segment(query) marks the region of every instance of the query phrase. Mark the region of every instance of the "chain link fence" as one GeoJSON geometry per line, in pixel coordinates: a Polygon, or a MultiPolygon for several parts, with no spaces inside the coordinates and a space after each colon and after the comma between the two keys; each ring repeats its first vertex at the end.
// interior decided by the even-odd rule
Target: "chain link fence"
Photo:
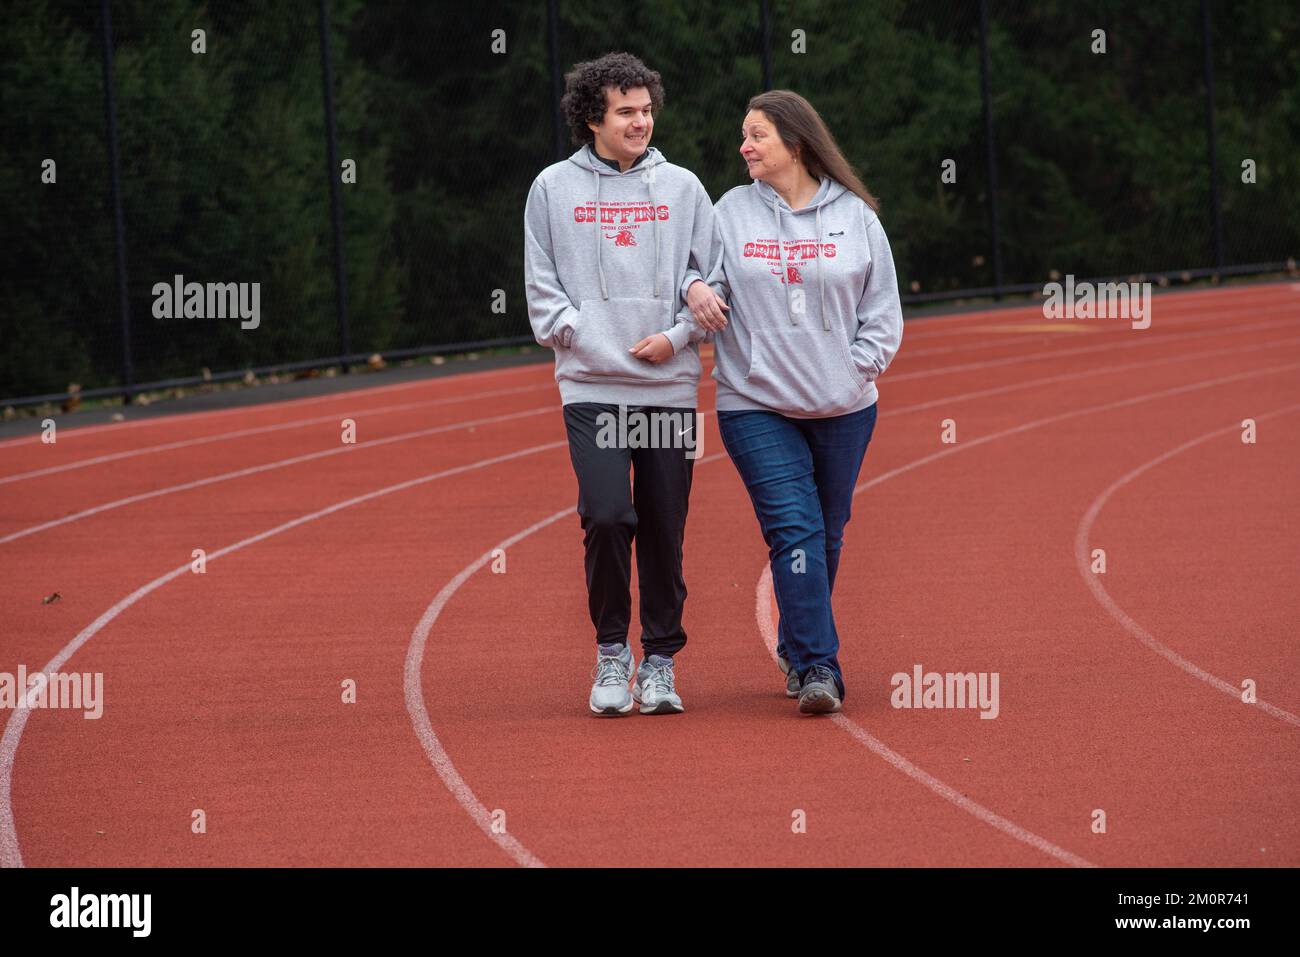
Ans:
{"type": "Polygon", "coordinates": [[[1163,283],[1295,269],[1300,227],[1300,8],[1287,0],[1104,2],[1019,0],[955,3],[932,0],[669,0],[619,7],[592,0],[445,5],[303,0],[268,6],[243,0],[72,3],[34,0],[10,8],[0,43],[0,198],[8,266],[0,277],[0,405],[61,397],[76,382],[84,395],[123,395],[148,387],[270,371],[531,342],[522,282],[523,203],[533,177],[574,149],[559,117],[560,77],[573,63],[619,49],[634,52],[663,75],[667,102],[655,125],[654,146],[699,176],[714,199],[747,179],[737,150],[746,100],[766,87],[796,89],[817,107],[882,206],[906,303],[1030,292],[1057,278],[1140,277],[1163,283]]]}

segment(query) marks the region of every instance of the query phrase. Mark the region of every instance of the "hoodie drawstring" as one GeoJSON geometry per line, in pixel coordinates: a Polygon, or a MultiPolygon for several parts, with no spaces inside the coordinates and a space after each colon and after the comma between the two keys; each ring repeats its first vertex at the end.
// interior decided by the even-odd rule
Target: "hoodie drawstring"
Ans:
{"type": "Polygon", "coordinates": [[[831,328],[825,307],[824,290],[824,283],[822,269],[822,233],[820,223],[820,202],[815,210],[816,259],[819,288],[820,308],[824,330],[829,332],[831,328]]]}
{"type": "MultiPolygon", "coordinates": [[[[790,304],[790,293],[789,270],[785,261],[780,200],[774,194],[773,205],[778,241],[778,253],[782,271],[782,283],[785,289],[788,315],[792,326],[798,325],[790,304]]],[[[824,330],[829,332],[831,328],[825,306],[824,281],[822,262],[823,247],[820,220],[820,212],[821,202],[815,207],[816,253],[816,262],[819,290],[819,304],[824,330]]]]}
{"type": "MultiPolygon", "coordinates": [[[[603,300],[609,300],[607,283],[601,258],[601,241],[603,229],[600,212],[600,184],[601,176],[597,168],[593,164],[591,168],[595,179],[595,225],[596,259],[603,300]]],[[[655,242],[655,251],[653,297],[659,299],[660,289],[660,229],[658,225],[657,206],[653,190],[653,175],[648,173],[646,179],[649,196],[655,242]]]]}
{"type": "Polygon", "coordinates": [[[657,206],[653,190],[653,170],[646,172],[646,179],[650,200],[650,209],[653,222],[655,245],[654,283],[653,292],[654,298],[659,298],[660,287],[659,278],[660,252],[660,230],[658,225],[657,206]]]}
{"type": "Polygon", "coordinates": [[[601,287],[602,299],[609,300],[606,279],[601,260],[601,240],[602,228],[600,212],[600,175],[593,165],[592,169],[595,180],[595,228],[594,232],[596,247],[596,259],[601,287]]]}
{"type": "Polygon", "coordinates": [[[781,214],[779,200],[774,199],[773,205],[778,241],[778,257],[782,273],[780,278],[784,289],[787,306],[787,313],[792,326],[797,326],[798,324],[790,304],[789,281],[789,272],[785,262],[783,237],[781,227],[781,214]]]}

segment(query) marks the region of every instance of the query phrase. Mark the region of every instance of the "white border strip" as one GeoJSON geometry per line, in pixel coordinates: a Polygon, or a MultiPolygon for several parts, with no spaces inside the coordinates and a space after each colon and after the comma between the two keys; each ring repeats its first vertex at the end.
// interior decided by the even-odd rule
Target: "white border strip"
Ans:
{"type": "MultiPolygon", "coordinates": [[[[279,525],[212,552],[207,557],[208,563],[279,534],[353,506],[441,479],[540,452],[565,447],[567,441],[557,441],[451,468],[385,487],[342,501],[279,525]]],[[[12,807],[13,768],[30,709],[20,708],[12,712],[0,741],[0,867],[19,867],[23,864],[12,807]]],[[[97,618],[66,645],[40,670],[46,673],[60,670],[70,657],[123,612],[147,595],[189,570],[189,563],[185,563],[135,590],[97,618]]]]}
{"type": "MultiPolygon", "coordinates": [[[[1101,583],[1100,576],[1091,573],[1088,542],[1095,521],[1109,499],[1115,492],[1155,466],[1213,438],[1240,430],[1239,426],[1234,425],[1214,430],[1184,443],[1144,463],[1113,482],[1091,503],[1079,523],[1075,540],[1076,566],[1093,596],[1111,616],[1146,647],[1189,674],[1237,700],[1241,701],[1241,689],[1209,673],[1156,639],[1119,606],[1101,583]]],[[[1257,698],[1255,704],[1262,712],[1300,728],[1300,716],[1257,698]]],[[[1291,413],[1300,410],[1300,403],[1255,416],[1257,421],[1291,413]]]]}

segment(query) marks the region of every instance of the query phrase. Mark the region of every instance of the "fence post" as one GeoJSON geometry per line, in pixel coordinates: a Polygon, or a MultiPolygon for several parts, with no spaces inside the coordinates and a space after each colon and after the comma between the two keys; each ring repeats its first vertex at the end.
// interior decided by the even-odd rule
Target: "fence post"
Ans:
{"type": "MultiPolygon", "coordinates": [[[[352,352],[346,302],[346,281],[344,263],[343,232],[340,193],[340,170],[337,155],[337,137],[332,85],[332,67],[329,38],[328,0],[319,0],[320,41],[327,141],[327,170],[329,179],[333,241],[333,256],[336,292],[336,309],[339,327],[341,356],[346,357],[352,352]]],[[[349,370],[348,361],[343,357],[340,370],[346,374],[349,370]]]]}
{"type": "Polygon", "coordinates": [[[979,32],[980,52],[981,90],[985,130],[987,181],[994,276],[994,299],[1000,299],[1003,282],[1003,275],[1000,249],[1001,243],[998,197],[998,182],[992,119],[990,66],[988,46],[988,21],[987,0],[979,0],[980,26],[979,32]]]}
{"type": "Polygon", "coordinates": [[[771,50],[771,31],[770,0],[760,0],[760,8],[761,58],[763,86],[765,92],[773,89],[771,50]]]}
{"type": "Polygon", "coordinates": [[[101,30],[104,96],[110,167],[110,200],[113,213],[113,226],[122,346],[123,395],[125,404],[130,404],[133,396],[134,375],[125,249],[124,226],[120,182],[120,163],[112,61],[112,31],[109,0],[101,0],[101,30]]]}
{"type": "Polygon", "coordinates": [[[1214,117],[1214,82],[1212,36],[1212,23],[1208,0],[1201,0],[1204,63],[1203,70],[1205,89],[1205,113],[1212,226],[1212,240],[1216,270],[1222,270],[1224,263],[1223,239],[1219,183],[1217,173],[1217,148],[1214,117]]]}
{"type": "Polygon", "coordinates": [[[566,156],[565,122],[560,105],[563,93],[562,68],[560,62],[559,23],[560,19],[559,0],[548,0],[548,55],[550,66],[552,94],[553,160],[557,162],[562,161],[566,156]]]}

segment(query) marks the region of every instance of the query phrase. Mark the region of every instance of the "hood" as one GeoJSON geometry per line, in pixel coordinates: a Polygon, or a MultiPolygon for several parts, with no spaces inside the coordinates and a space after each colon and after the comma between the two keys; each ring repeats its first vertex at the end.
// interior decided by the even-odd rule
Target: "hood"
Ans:
{"type": "MultiPolygon", "coordinates": [[[[652,209],[657,206],[653,190],[654,176],[639,176],[642,172],[667,162],[662,153],[652,146],[647,148],[648,155],[643,161],[625,171],[617,171],[600,161],[593,153],[591,145],[585,145],[570,156],[569,161],[593,174],[595,186],[595,208],[599,217],[601,176],[621,177],[637,174],[645,185],[652,209]]],[[[603,300],[609,298],[606,279],[601,260],[601,232],[598,222],[593,234],[595,238],[596,260],[603,300]]],[[[659,298],[660,239],[658,216],[652,216],[655,241],[654,278],[654,297],[659,298]]]]}
{"type": "MultiPolygon", "coordinates": [[[[822,177],[818,191],[808,205],[794,211],[769,184],[762,180],[755,180],[753,184],[763,202],[772,209],[777,232],[778,246],[784,258],[782,223],[783,216],[800,216],[810,214],[814,215],[816,240],[819,245],[816,261],[819,291],[820,312],[824,331],[829,332],[831,327],[825,308],[824,284],[821,249],[822,233],[820,224],[821,208],[837,199],[848,191],[843,185],[827,177],[822,177]]],[[[788,315],[792,325],[799,325],[789,304],[789,282],[783,282],[785,289],[788,315]]]]}
{"type": "Polygon", "coordinates": [[[625,172],[616,171],[603,162],[593,154],[591,145],[583,145],[567,159],[584,170],[593,170],[602,175],[617,176],[640,173],[641,171],[667,162],[663,154],[653,146],[647,147],[647,157],[638,164],[625,172]]]}

